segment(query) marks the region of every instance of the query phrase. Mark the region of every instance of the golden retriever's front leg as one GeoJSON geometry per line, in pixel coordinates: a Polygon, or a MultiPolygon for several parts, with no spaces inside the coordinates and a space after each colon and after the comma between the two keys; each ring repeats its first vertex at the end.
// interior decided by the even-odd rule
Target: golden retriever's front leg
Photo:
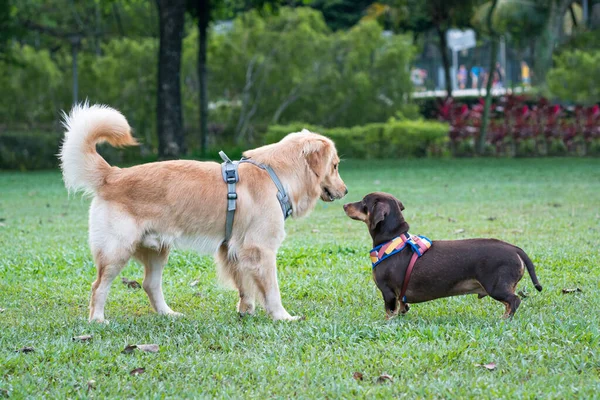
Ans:
{"type": "Polygon", "coordinates": [[[243,274],[247,273],[251,275],[258,290],[264,300],[264,305],[267,313],[275,320],[297,320],[301,318],[297,316],[291,316],[284,308],[282,304],[277,278],[276,261],[276,256],[274,251],[263,248],[253,247],[243,249],[240,253],[240,257],[239,272],[243,274]]]}

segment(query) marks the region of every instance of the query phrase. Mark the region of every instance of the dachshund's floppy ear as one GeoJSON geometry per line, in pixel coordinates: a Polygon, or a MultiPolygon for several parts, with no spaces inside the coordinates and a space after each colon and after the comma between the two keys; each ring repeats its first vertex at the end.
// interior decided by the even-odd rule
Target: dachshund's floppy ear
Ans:
{"type": "Polygon", "coordinates": [[[330,146],[328,142],[322,139],[311,139],[305,143],[302,151],[305,158],[310,169],[314,172],[316,176],[320,178],[325,175],[328,161],[328,157],[330,146]]]}
{"type": "Polygon", "coordinates": [[[390,205],[386,202],[377,202],[374,206],[371,212],[371,219],[370,217],[371,228],[374,229],[379,223],[383,221],[390,211],[390,205]]]}
{"type": "Polygon", "coordinates": [[[398,205],[399,205],[401,211],[403,211],[405,208],[402,202],[400,201],[398,201],[398,205]]]}

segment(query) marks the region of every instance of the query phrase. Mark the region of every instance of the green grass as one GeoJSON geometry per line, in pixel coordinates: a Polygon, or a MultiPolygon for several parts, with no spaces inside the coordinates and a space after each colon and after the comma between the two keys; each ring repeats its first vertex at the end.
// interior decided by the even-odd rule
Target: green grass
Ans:
{"type": "MultiPolygon", "coordinates": [[[[488,298],[478,301],[475,295],[450,298],[414,305],[406,316],[386,322],[380,294],[372,281],[368,253],[371,244],[364,224],[346,218],[339,203],[321,203],[308,218],[287,222],[287,238],[278,256],[279,278],[284,305],[291,314],[305,315],[307,320],[290,323],[271,321],[260,308],[256,316],[240,320],[235,311],[236,293],[218,285],[212,258],[175,250],[165,272],[164,291],[170,307],[187,315],[179,320],[154,315],[143,290],[128,289],[118,280],[113,284],[106,310],[110,325],[87,324],[88,291],[96,273],[87,246],[87,200],[66,194],[58,172],[0,173],[0,307],[6,310],[0,314],[0,397],[7,394],[14,398],[132,397],[317,398],[379,397],[436,398],[600,398],[600,160],[587,159],[487,160],[422,160],[342,163],[341,172],[349,187],[348,201],[355,201],[370,191],[387,191],[402,199],[412,232],[438,239],[497,237],[523,247],[535,263],[544,292],[536,292],[527,274],[518,286],[528,294],[512,321],[501,320],[504,306],[488,298]],[[120,354],[128,343],[159,343],[160,353],[120,354]],[[75,343],[72,336],[93,333],[91,342],[75,343]],[[376,383],[380,374],[391,374],[394,382],[376,383]],[[146,373],[130,377],[129,370],[144,366],[146,373]],[[473,365],[496,362],[493,372],[473,365]],[[25,354],[14,350],[32,345],[36,352],[25,354]],[[562,294],[561,289],[578,287],[582,293],[562,294]],[[354,371],[364,374],[364,381],[353,380],[354,371]],[[88,392],[87,381],[96,380],[95,388],[88,392]]],[[[132,262],[121,275],[141,282],[144,269],[132,262]]]]}

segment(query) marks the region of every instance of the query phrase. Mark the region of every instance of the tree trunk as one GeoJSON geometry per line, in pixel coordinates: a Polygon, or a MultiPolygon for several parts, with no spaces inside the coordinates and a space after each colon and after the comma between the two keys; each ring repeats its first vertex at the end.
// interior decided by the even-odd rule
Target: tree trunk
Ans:
{"type": "Polygon", "coordinates": [[[448,50],[447,41],[446,37],[447,29],[443,29],[438,25],[436,29],[439,39],[439,48],[442,58],[443,65],[445,77],[445,82],[447,93],[447,97],[452,97],[452,80],[450,72],[450,61],[448,55],[448,50]]]}
{"type": "Polygon", "coordinates": [[[210,13],[211,7],[210,0],[198,0],[198,29],[199,37],[198,68],[199,88],[200,110],[199,114],[200,122],[200,144],[202,157],[206,155],[207,151],[208,125],[208,104],[207,81],[207,42],[208,28],[210,20],[210,13]]]}
{"type": "Polygon", "coordinates": [[[552,66],[552,59],[554,48],[560,37],[561,31],[563,27],[563,17],[574,0],[552,0],[549,5],[550,9],[546,25],[537,42],[537,56],[534,60],[534,73],[533,77],[535,86],[545,86],[545,82],[546,74],[552,66]]]}
{"type": "Polygon", "coordinates": [[[159,145],[159,158],[176,158],[186,152],[183,129],[180,80],[180,74],[182,43],[186,5],[186,0],[156,0],[159,13],[160,39],[158,75],[158,86],[157,121],[159,145]]]}
{"type": "Polygon", "coordinates": [[[78,103],[78,92],[79,88],[78,75],[78,54],[81,41],[81,37],[76,34],[71,37],[72,55],[72,101],[74,105],[78,103]]]}
{"type": "Polygon", "coordinates": [[[479,155],[483,155],[485,150],[485,143],[492,99],[491,93],[498,50],[498,36],[493,27],[492,20],[493,14],[499,0],[492,0],[492,4],[487,19],[491,42],[490,66],[488,70],[488,77],[486,87],[486,93],[481,125],[479,139],[477,145],[477,152],[479,155]]]}

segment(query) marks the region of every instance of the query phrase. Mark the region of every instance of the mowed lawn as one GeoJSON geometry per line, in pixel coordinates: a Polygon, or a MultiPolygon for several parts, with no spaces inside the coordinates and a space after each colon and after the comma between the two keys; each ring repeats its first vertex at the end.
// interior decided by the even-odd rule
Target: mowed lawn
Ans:
{"type": "MultiPolygon", "coordinates": [[[[0,309],[0,394],[16,398],[132,397],[313,398],[388,397],[429,398],[600,398],[600,159],[466,160],[344,161],[339,169],[350,190],[346,200],[319,204],[310,217],[286,222],[287,237],[278,255],[279,279],[284,306],[294,315],[307,316],[302,322],[272,322],[260,307],[255,316],[240,319],[235,310],[237,293],[218,284],[212,258],[176,249],[165,271],[164,289],[168,305],[186,315],[178,319],[154,315],[143,290],[127,288],[119,278],[113,283],[106,310],[109,325],[87,324],[89,290],[96,273],[87,244],[87,199],[68,197],[58,172],[0,173],[0,309]],[[372,281],[368,255],[371,245],[365,224],[347,219],[342,210],[343,201],[355,201],[371,191],[387,191],[402,199],[411,231],[435,240],[494,236],[522,247],[535,263],[544,292],[536,292],[527,273],[517,288],[527,295],[513,320],[502,320],[503,305],[489,298],[478,300],[476,294],[413,305],[408,315],[385,321],[382,297],[372,281]],[[159,344],[159,353],[120,353],[127,344],[159,344]],[[90,342],[73,342],[72,336],[92,334],[90,342]],[[26,346],[35,348],[31,353],[14,352],[26,346]],[[564,289],[580,288],[581,292],[562,294],[564,289]],[[475,365],[495,363],[493,371],[475,365]],[[141,367],[146,371],[134,377],[129,373],[141,367]],[[361,372],[363,380],[353,378],[354,372],[361,372]],[[377,382],[384,373],[392,378],[377,382]]],[[[132,261],[120,275],[141,282],[144,269],[132,261]]]]}

